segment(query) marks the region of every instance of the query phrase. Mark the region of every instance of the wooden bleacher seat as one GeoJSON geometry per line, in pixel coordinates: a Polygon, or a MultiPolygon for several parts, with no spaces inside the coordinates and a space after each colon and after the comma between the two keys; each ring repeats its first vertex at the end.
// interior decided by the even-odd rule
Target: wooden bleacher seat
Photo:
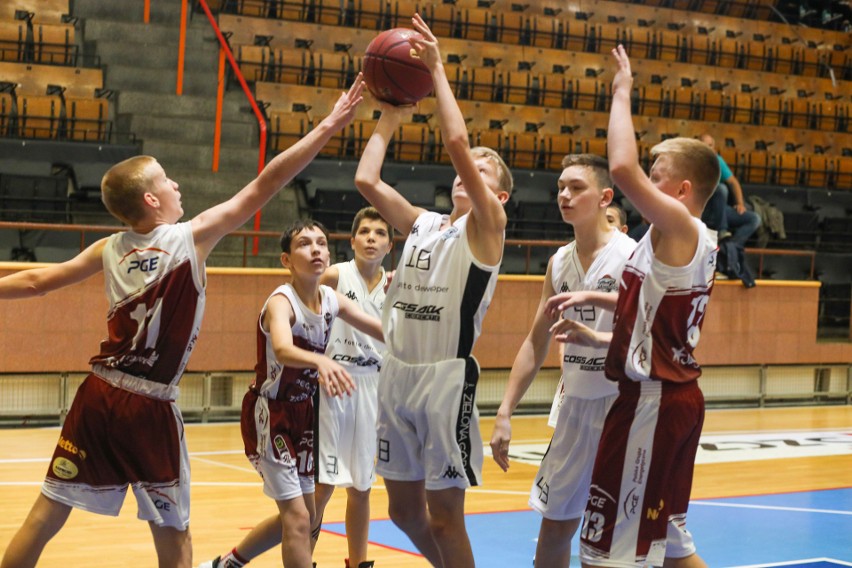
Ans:
{"type": "Polygon", "coordinates": [[[0,20],[0,61],[24,61],[27,56],[26,52],[27,28],[26,24],[20,21],[10,20],[0,20]]]}
{"type": "Polygon", "coordinates": [[[66,98],[66,104],[68,130],[67,135],[69,139],[74,140],[92,142],[109,142],[109,106],[106,98],[66,98]]]}
{"type": "Polygon", "coordinates": [[[75,29],[73,24],[60,23],[40,24],[34,26],[35,62],[54,65],[77,65],[77,51],[75,41],[75,29]]]}
{"type": "Polygon", "coordinates": [[[16,11],[21,10],[35,14],[33,15],[33,23],[60,23],[63,16],[70,13],[69,6],[69,0],[4,0],[0,5],[0,19],[14,20],[16,11]]]}
{"type": "Polygon", "coordinates": [[[306,113],[300,112],[277,111],[270,114],[269,121],[272,136],[270,145],[272,149],[278,152],[282,151],[288,148],[310,131],[313,126],[306,113]]]}
{"type": "Polygon", "coordinates": [[[236,52],[236,59],[242,73],[246,80],[251,81],[263,81],[274,80],[273,69],[275,61],[272,48],[269,46],[253,45],[237,45],[235,50],[236,52]]]}
{"type": "Polygon", "coordinates": [[[57,137],[59,131],[61,118],[61,99],[55,95],[18,95],[18,107],[20,131],[20,135],[25,138],[33,138],[52,139],[57,137]]]}
{"type": "Polygon", "coordinates": [[[103,71],[98,68],[81,68],[62,66],[43,65],[8,62],[0,62],[0,77],[7,81],[21,85],[17,90],[18,94],[44,94],[49,85],[57,85],[65,88],[66,96],[92,97],[95,92],[103,87],[103,71]]]}

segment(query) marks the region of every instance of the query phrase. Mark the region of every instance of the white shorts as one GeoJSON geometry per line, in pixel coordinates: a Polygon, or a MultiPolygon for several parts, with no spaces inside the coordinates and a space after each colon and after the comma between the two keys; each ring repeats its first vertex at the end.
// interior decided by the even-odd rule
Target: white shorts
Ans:
{"type": "Polygon", "coordinates": [[[377,472],[388,480],[403,481],[425,481],[426,490],[438,490],[456,487],[464,489],[480,484],[483,459],[483,448],[475,402],[475,391],[479,373],[479,366],[474,358],[448,360],[426,365],[409,365],[389,355],[384,360],[379,386],[379,402],[377,472]]]}
{"type": "Polygon", "coordinates": [[[602,429],[608,411],[617,394],[595,399],[584,399],[566,396],[559,410],[556,429],[531,489],[529,504],[544,517],[551,520],[562,521],[582,518],[586,507],[593,468],[602,429]]]}
{"type": "Polygon", "coordinates": [[[353,487],[359,491],[368,491],[375,480],[376,433],[378,408],[377,393],[379,377],[378,372],[360,373],[351,373],[358,388],[349,396],[329,397],[321,388],[317,410],[318,424],[315,440],[318,450],[316,469],[318,483],[343,487],[353,487]]]}
{"type": "Polygon", "coordinates": [[[556,428],[557,423],[560,410],[565,398],[565,389],[563,377],[561,375],[559,380],[552,404],[550,413],[548,419],[548,425],[552,428],[556,428]]]}
{"type": "Polygon", "coordinates": [[[287,501],[308,494],[314,493],[315,485],[313,477],[298,474],[294,460],[286,464],[268,455],[253,455],[248,458],[263,480],[263,493],[276,501],[287,501]]]}

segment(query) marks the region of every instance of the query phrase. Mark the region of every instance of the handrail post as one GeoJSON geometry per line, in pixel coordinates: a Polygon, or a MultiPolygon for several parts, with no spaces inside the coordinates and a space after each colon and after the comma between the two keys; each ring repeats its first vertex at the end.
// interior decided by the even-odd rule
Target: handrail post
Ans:
{"type": "MultiPolygon", "coordinates": [[[[265,164],[267,137],[267,127],[263,115],[258,106],[256,101],[249,88],[244,77],[240,71],[229,46],[215,20],[206,0],[198,0],[198,4],[202,7],[233,70],[234,74],[247,98],[258,122],[259,132],[259,142],[258,175],[264,169],[265,164]]],[[[254,227],[256,231],[260,229],[261,212],[257,211],[254,220],[254,227]]],[[[253,245],[253,255],[257,256],[259,248],[259,238],[255,237],[253,245]]],[[[182,0],[185,8],[187,0],[182,0]]]]}
{"type": "Polygon", "coordinates": [[[217,91],[216,114],[214,129],[213,156],[212,171],[218,173],[221,142],[223,103],[225,84],[225,52],[221,45],[219,51],[218,80],[217,91]]]}
{"type": "Polygon", "coordinates": [[[150,23],[150,0],[145,0],[144,2],[143,13],[143,22],[146,24],[150,23]]]}
{"type": "Polygon", "coordinates": [[[185,59],[187,24],[187,9],[188,0],[181,0],[181,7],[180,26],[178,54],[176,89],[176,95],[181,96],[183,92],[184,66],[185,59]]]}

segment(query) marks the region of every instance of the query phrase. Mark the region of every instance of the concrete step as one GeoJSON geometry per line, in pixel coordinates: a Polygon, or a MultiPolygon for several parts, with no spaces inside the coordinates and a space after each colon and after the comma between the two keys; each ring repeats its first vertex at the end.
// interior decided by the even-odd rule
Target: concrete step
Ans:
{"type": "MultiPolygon", "coordinates": [[[[115,107],[117,113],[155,114],[162,116],[207,117],[211,119],[215,118],[216,97],[206,97],[190,95],[178,96],[174,94],[157,93],[129,90],[122,90],[118,95],[115,107]]],[[[241,93],[234,96],[226,96],[223,102],[223,116],[231,118],[240,116],[244,108],[249,108],[249,103],[241,93]]],[[[254,120],[253,115],[246,113],[250,120],[254,120]]]]}
{"type": "MultiPolygon", "coordinates": [[[[135,133],[137,137],[144,139],[152,138],[167,139],[177,142],[194,143],[201,141],[205,143],[212,143],[215,129],[215,120],[206,118],[177,117],[152,115],[133,114],[120,116],[117,122],[123,130],[128,130],[135,133]]],[[[242,121],[231,121],[223,120],[222,126],[221,143],[226,146],[257,147],[258,138],[257,125],[242,121]]]]}
{"type": "MultiPolygon", "coordinates": [[[[144,24],[140,21],[120,21],[89,18],[85,20],[84,37],[86,41],[125,41],[129,38],[142,41],[177,45],[179,37],[179,22],[157,23],[144,24]]],[[[196,20],[189,26],[186,40],[188,51],[209,44],[218,44],[214,31],[205,18],[196,20]]]]}
{"type": "MultiPolygon", "coordinates": [[[[104,81],[106,88],[118,91],[140,91],[167,94],[175,94],[177,78],[177,71],[176,66],[160,69],[148,68],[131,65],[109,64],[105,68],[104,81]]],[[[185,67],[183,82],[183,95],[192,95],[215,98],[218,84],[218,78],[215,70],[201,69],[193,67],[185,67]]]]}
{"type": "MultiPolygon", "coordinates": [[[[156,157],[167,171],[171,167],[201,169],[211,168],[213,155],[213,147],[209,140],[199,140],[196,144],[176,142],[168,139],[148,138],[143,140],[143,153],[156,157]]],[[[245,171],[242,169],[258,163],[258,149],[244,146],[221,146],[219,166],[224,171],[245,171]]]]}
{"type": "MultiPolygon", "coordinates": [[[[93,18],[132,22],[143,22],[144,3],[138,0],[73,0],[71,14],[80,18],[93,18]]],[[[181,2],[173,0],[169,1],[155,0],[150,3],[150,21],[156,23],[170,22],[176,24],[180,22],[181,2]]],[[[203,18],[204,14],[195,14],[194,19],[203,18]]],[[[192,2],[188,2],[188,12],[191,11],[192,2]]]]}
{"type": "MultiPolygon", "coordinates": [[[[100,57],[102,64],[132,65],[141,68],[164,69],[176,69],[178,58],[178,41],[162,43],[139,36],[131,41],[99,40],[95,43],[96,52],[100,57]]],[[[194,68],[216,71],[218,67],[218,52],[213,43],[207,44],[202,48],[187,51],[185,55],[185,69],[194,68]]]]}

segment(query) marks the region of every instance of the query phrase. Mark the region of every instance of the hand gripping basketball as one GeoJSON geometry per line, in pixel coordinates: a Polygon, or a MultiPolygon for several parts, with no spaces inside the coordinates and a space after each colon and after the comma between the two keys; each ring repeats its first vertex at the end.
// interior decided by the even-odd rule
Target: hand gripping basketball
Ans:
{"type": "Polygon", "coordinates": [[[370,42],[365,53],[363,66],[365,79],[368,89],[377,99],[396,106],[401,106],[414,104],[429,94],[433,87],[430,71],[417,55],[409,40],[413,36],[419,35],[416,31],[404,28],[395,28],[381,33],[370,42]]]}

